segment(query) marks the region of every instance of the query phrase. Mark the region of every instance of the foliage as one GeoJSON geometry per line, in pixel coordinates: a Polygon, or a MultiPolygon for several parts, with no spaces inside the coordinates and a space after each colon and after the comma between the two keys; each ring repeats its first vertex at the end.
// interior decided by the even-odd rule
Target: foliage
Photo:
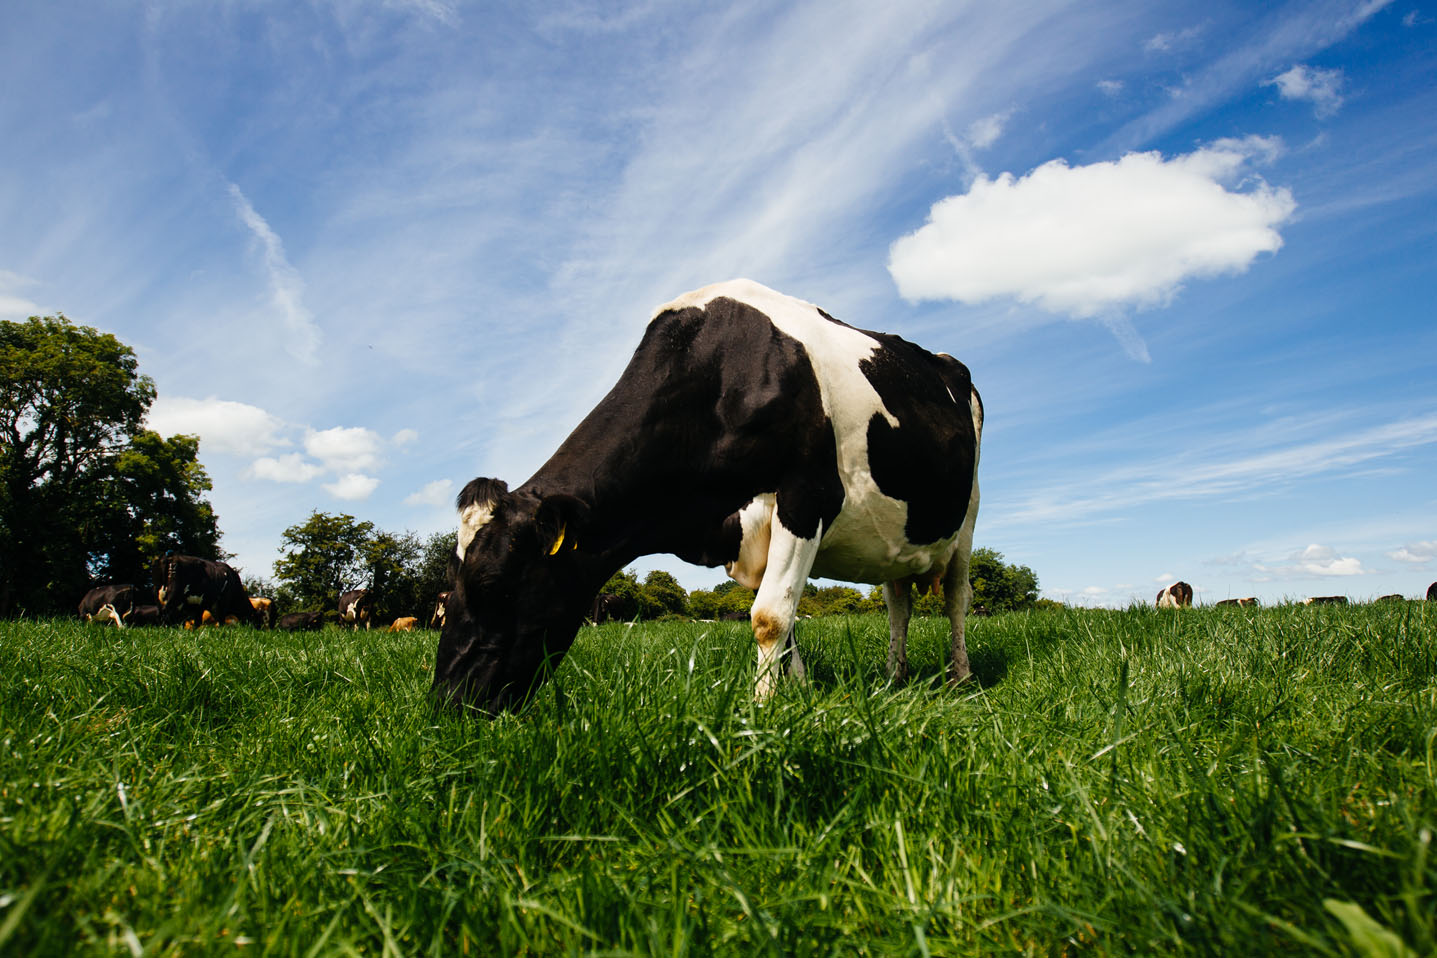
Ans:
{"type": "Polygon", "coordinates": [[[976,682],[957,692],[936,684],[947,662],[946,622],[915,619],[909,686],[894,689],[882,677],[888,630],[881,614],[804,622],[798,634],[811,682],[785,682],[768,704],[753,703],[753,648],[744,624],[647,624],[584,629],[553,680],[524,713],[487,722],[428,710],[433,635],[288,635],[247,630],[100,629],[69,622],[9,623],[0,657],[0,954],[305,954],[1048,955],[1433,954],[1437,949],[1437,790],[1432,783],[1432,729],[1437,727],[1437,603],[1382,606],[1011,613],[971,621],[969,639],[976,682]]]}
{"type": "Polygon", "coordinates": [[[977,548],[973,550],[969,579],[973,588],[972,607],[984,607],[990,613],[1015,611],[1032,608],[1038,597],[1039,586],[1036,574],[1027,566],[1010,565],[1003,562],[1002,554],[990,548],[977,548]]]}
{"type": "Polygon", "coordinates": [[[688,597],[686,592],[671,573],[661,570],[652,570],[647,574],[639,594],[640,614],[644,619],[657,619],[666,615],[682,616],[688,612],[688,597]]]}
{"type": "Polygon", "coordinates": [[[315,510],[304,523],[288,527],[282,533],[281,557],[274,564],[275,578],[290,592],[300,609],[315,611],[336,608],[340,593],[369,586],[369,545],[375,531],[374,523],[367,521],[359,521],[349,514],[332,515],[315,510]]]}
{"type": "Polygon", "coordinates": [[[198,461],[198,440],[180,435],[166,439],[141,427],[155,393],[153,381],[139,373],[134,351],[114,337],[59,316],[0,323],[0,616],[70,610],[95,576],[143,582],[149,561],[171,548],[217,558],[219,534],[216,518],[204,497],[211,485],[198,461]]]}

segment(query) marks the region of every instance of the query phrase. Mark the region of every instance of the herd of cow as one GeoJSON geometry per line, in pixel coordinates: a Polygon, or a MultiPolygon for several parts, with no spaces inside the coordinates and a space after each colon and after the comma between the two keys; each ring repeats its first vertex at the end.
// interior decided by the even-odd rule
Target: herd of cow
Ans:
{"type": "MultiPolygon", "coordinates": [[[[1191,607],[1193,600],[1194,590],[1190,584],[1179,580],[1166,587],[1157,594],[1155,604],[1157,608],[1176,608],[1191,607]]],[[[1343,594],[1333,596],[1315,596],[1306,598],[1302,604],[1306,605],[1321,604],[1333,604],[1346,605],[1350,601],[1343,594]]],[[[1230,606],[1249,607],[1259,605],[1259,600],[1255,597],[1223,599],[1217,602],[1216,606],[1230,606]]],[[[1426,601],[1437,601],[1437,581],[1428,586],[1426,594],[1426,601]]],[[[1381,602],[1396,601],[1405,601],[1405,597],[1399,593],[1380,596],[1377,600],[1381,602]]]]}
{"type": "MultiPolygon", "coordinates": [[[[191,556],[167,555],[152,565],[153,591],[137,584],[106,584],[91,589],[80,602],[77,611],[81,621],[113,624],[121,628],[138,625],[166,625],[193,628],[200,626],[242,624],[293,631],[317,631],[325,621],[324,613],[310,611],[294,612],[277,617],[272,598],[249,596],[236,571],[226,563],[191,556]]],[[[344,591],[338,598],[338,619],[343,626],[371,628],[375,614],[374,594],[369,589],[344,591]]],[[[427,624],[432,628],[443,627],[446,592],[440,594],[427,624]]],[[[386,631],[412,631],[420,625],[419,616],[397,617],[386,631]]]]}

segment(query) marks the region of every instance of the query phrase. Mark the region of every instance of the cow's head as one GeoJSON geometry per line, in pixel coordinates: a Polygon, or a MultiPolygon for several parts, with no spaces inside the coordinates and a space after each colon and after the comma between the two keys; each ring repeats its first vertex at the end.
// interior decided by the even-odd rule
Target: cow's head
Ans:
{"type": "Polygon", "coordinates": [[[436,659],[433,690],[440,702],[497,712],[522,702],[558,663],[571,644],[592,599],[581,546],[588,509],[582,501],[567,495],[540,496],[521,490],[512,494],[502,481],[475,478],[458,497],[460,520],[453,579],[436,659]]]}

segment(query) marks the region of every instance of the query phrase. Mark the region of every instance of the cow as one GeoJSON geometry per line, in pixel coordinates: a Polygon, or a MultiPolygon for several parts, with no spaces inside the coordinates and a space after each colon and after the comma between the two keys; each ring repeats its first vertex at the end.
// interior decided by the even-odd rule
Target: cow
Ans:
{"type": "Polygon", "coordinates": [[[906,640],[914,582],[941,578],[951,629],[949,680],[955,686],[971,677],[963,623],[972,592],[968,576],[979,496],[977,478],[983,407],[966,366],[948,355],[931,353],[894,335],[857,329],[807,303],[741,279],[687,293],[656,310],[620,380],[529,480],[512,492],[502,480],[476,477],[459,493],[458,566],[436,655],[433,693],[437,701],[493,713],[521,704],[565,655],[604,581],[642,554],[669,553],[696,565],[724,566],[730,577],[757,592],[749,617],[757,648],[756,697],[770,696],[784,654],[795,677],[804,673],[791,629],[808,576],[882,584],[890,621],[888,672],[896,683],[907,679],[906,640]]]}
{"type": "Polygon", "coordinates": [[[1433,582],[1428,588],[1426,592],[1426,601],[1437,601],[1437,582],[1433,582]]]}
{"type": "Polygon", "coordinates": [[[404,632],[413,631],[417,626],[419,621],[417,617],[413,616],[397,617],[392,624],[385,630],[388,632],[404,632]]]}
{"type": "Polygon", "coordinates": [[[1338,595],[1334,596],[1317,596],[1305,598],[1303,605],[1326,604],[1331,604],[1344,605],[1348,604],[1348,598],[1344,595],[1338,595]]]}
{"type": "Polygon", "coordinates": [[[161,621],[161,611],[159,606],[154,604],[134,605],[128,621],[131,626],[139,626],[158,625],[161,621]]]}
{"type": "Polygon", "coordinates": [[[345,591],[339,598],[339,616],[342,625],[348,625],[357,630],[361,622],[366,630],[370,629],[373,613],[373,596],[371,591],[366,589],[345,591]]]}
{"type": "Polygon", "coordinates": [[[636,618],[638,614],[637,601],[632,597],[626,597],[610,593],[604,593],[595,597],[588,619],[597,625],[609,621],[624,621],[636,618]]]}
{"type": "Polygon", "coordinates": [[[191,556],[168,555],[154,561],[152,572],[161,609],[161,619],[167,624],[196,623],[207,610],[213,618],[222,622],[232,618],[240,622],[251,623],[256,622],[257,614],[236,571],[226,563],[191,556]]]}
{"type": "Polygon", "coordinates": [[[1175,609],[1187,607],[1191,607],[1193,599],[1193,589],[1191,585],[1182,581],[1177,581],[1166,587],[1157,594],[1155,601],[1156,608],[1170,608],[1175,609]]]}
{"type": "Polygon", "coordinates": [[[1247,597],[1243,598],[1232,598],[1221,600],[1216,603],[1217,606],[1232,606],[1247,607],[1260,605],[1258,599],[1254,597],[1247,597]]]}
{"type": "Polygon", "coordinates": [[[144,591],[131,584],[106,584],[90,589],[77,606],[78,618],[84,622],[113,622],[117,627],[124,628],[131,616],[135,605],[145,598],[144,591]]]}
{"type": "Polygon", "coordinates": [[[257,616],[257,623],[263,628],[273,628],[275,623],[275,610],[273,600],[266,597],[252,597],[249,600],[257,616]]]}
{"type": "Polygon", "coordinates": [[[297,631],[316,631],[322,628],[323,622],[323,612],[294,612],[280,617],[277,624],[279,629],[292,632],[297,631]]]}
{"type": "Polygon", "coordinates": [[[1405,597],[1401,594],[1389,594],[1378,597],[1375,601],[1380,602],[1400,602],[1405,601],[1405,597]]]}
{"type": "Polygon", "coordinates": [[[434,629],[441,629],[444,623],[446,613],[445,611],[447,601],[450,595],[450,591],[443,591],[437,594],[434,610],[429,621],[429,628],[434,629]]]}

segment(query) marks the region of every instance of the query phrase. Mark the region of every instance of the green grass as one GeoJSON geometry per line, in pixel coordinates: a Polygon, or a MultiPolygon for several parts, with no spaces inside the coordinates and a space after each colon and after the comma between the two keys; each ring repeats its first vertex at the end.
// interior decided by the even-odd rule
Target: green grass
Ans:
{"type": "Polygon", "coordinates": [[[0,954],[631,954],[698,955],[1147,954],[1430,954],[1437,950],[1437,789],[1437,604],[1403,603],[1346,608],[1069,611],[971,620],[969,646],[978,683],[959,694],[942,687],[946,622],[915,619],[909,657],[917,678],[901,690],[883,683],[886,625],[881,616],[803,622],[799,636],[811,677],[760,706],[752,702],[753,644],[743,624],[611,625],[584,631],[552,683],[523,714],[483,722],[432,713],[426,703],[435,634],[116,631],[63,622],[0,623],[0,954]]]}

